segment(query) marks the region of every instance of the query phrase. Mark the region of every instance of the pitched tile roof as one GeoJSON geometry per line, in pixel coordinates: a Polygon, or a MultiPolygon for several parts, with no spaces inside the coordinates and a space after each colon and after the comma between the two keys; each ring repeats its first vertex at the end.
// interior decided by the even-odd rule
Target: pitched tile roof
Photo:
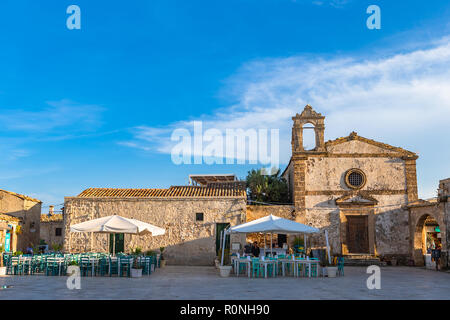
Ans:
{"type": "Polygon", "coordinates": [[[0,190],[0,191],[13,195],[24,200],[27,200],[39,203],[41,203],[43,202],[39,200],[28,196],[24,195],[9,191],[1,189],[0,190]]]}
{"type": "Polygon", "coordinates": [[[147,189],[101,188],[89,188],[80,193],[77,197],[82,198],[199,198],[225,197],[234,198],[246,197],[245,187],[239,183],[212,183],[205,186],[172,186],[167,189],[147,189]]]}
{"type": "Polygon", "coordinates": [[[6,213],[0,213],[0,220],[5,221],[18,222],[22,220],[22,219],[8,214],[6,213]]]}

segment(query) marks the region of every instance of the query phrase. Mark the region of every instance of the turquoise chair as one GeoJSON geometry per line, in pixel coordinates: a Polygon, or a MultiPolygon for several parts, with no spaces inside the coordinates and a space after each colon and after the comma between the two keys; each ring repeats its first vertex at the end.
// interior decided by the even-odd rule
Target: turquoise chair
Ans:
{"type": "Polygon", "coordinates": [[[115,274],[118,275],[119,275],[119,258],[116,259],[118,260],[112,260],[110,256],[109,259],[109,275],[110,277],[115,274]]]}
{"type": "Polygon", "coordinates": [[[252,258],[252,276],[255,277],[262,276],[264,275],[263,271],[264,272],[263,268],[261,268],[261,264],[259,258],[252,258]]]}
{"type": "MultiPolygon", "coordinates": [[[[305,276],[305,271],[307,271],[306,268],[307,270],[307,265],[306,265],[302,263],[298,263],[297,266],[297,275],[302,277],[305,276]]],[[[300,260],[302,261],[306,259],[301,258],[297,258],[294,260],[300,260]]]]}
{"type": "Polygon", "coordinates": [[[7,274],[11,275],[15,275],[19,273],[19,257],[15,257],[13,256],[9,258],[7,268],[7,274]]]}
{"type": "Polygon", "coordinates": [[[129,257],[125,256],[124,257],[120,257],[118,258],[119,268],[119,276],[122,277],[125,271],[127,277],[130,277],[131,275],[131,269],[133,261],[133,257],[129,257]]]}
{"type": "Polygon", "coordinates": [[[80,275],[83,276],[88,276],[90,272],[92,275],[92,266],[89,257],[85,256],[82,257],[80,257],[79,263],[80,271],[80,275]]]}
{"type": "Polygon", "coordinates": [[[59,264],[57,263],[55,258],[51,256],[47,256],[45,262],[45,275],[47,276],[52,275],[50,276],[54,276],[58,275],[59,271],[59,264]]]}
{"type": "Polygon", "coordinates": [[[140,264],[142,267],[142,273],[145,274],[150,275],[152,271],[151,272],[152,266],[152,257],[148,256],[144,256],[146,257],[141,257],[140,264]]]}
{"type": "Polygon", "coordinates": [[[342,257],[338,257],[337,263],[338,267],[338,275],[341,276],[341,275],[344,276],[344,258],[342,257]]]}
{"type": "Polygon", "coordinates": [[[104,276],[108,273],[109,265],[108,261],[106,257],[100,257],[95,271],[96,275],[99,274],[100,276],[104,276]]]}
{"type": "Polygon", "coordinates": [[[247,272],[248,265],[248,261],[247,257],[240,257],[238,263],[238,273],[240,274],[246,272],[247,272]]]}
{"type": "MultiPolygon", "coordinates": [[[[305,264],[304,272],[304,276],[308,276],[309,274],[309,267],[311,267],[311,277],[317,277],[318,271],[317,264],[305,264]]],[[[310,260],[314,260],[316,261],[319,259],[315,258],[310,258],[310,260]]]]}
{"type": "Polygon", "coordinates": [[[268,264],[268,271],[267,269],[268,277],[271,276],[272,276],[276,277],[278,273],[278,267],[277,258],[271,257],[270,256],[269,260],[277,262],[274,264],[268,264]],[[275,271],[274,269],[275,267],[275,271]]]}

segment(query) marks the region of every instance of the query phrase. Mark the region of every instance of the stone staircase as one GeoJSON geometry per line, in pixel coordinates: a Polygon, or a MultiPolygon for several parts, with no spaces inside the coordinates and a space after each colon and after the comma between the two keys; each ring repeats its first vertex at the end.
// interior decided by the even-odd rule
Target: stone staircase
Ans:
{"type": "Polygon", "coordinates": [[[372,265],[385,266],[387,262],[380,261],[380,259],[373,255],[367,254],[350,254],[344,256],[344,265],[347,266],[368,266],[372,265]]]}

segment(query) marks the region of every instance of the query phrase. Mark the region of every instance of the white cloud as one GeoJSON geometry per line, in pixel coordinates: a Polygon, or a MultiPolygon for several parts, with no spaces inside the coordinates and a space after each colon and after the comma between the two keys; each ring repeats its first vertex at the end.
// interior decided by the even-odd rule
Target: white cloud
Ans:
{"type": "Polygon", "coordinates": [[[48,101],[46,107],[33,111],[28,111],[15,108],[8,109],[3,108],[0,114],[0,130],[15,131],[23,133],[29,132],[32,133],[46,133],[57,130],[63,129],[63,132],[77,132],[85,130],[90,130],[97,127],[101,124],[99,116],[103,108],[96,105],[91,105],[79,104],[66,99],[58,101],[48,101]]]}
{"type": "MultiPolygon", "coordinates": [[[[202,117],[204,130],[212,127],[223,131],[227,128],[280,128],[280,161],[285,164],[290,157],[291,117],[302,110],[306,103],[311,104],[315,110],[326,116],[326,140],[348,135],[353,129],[363,136],[406,148],[419,153],[430,151],[432,145],[443,137],[449,137],[450,101],[450,46],[448,41],[434,42],[433,47],[381,57],[354,58],[356,57],[318,58],[293,57],[281,59],[269,59],[254,61],[243,66],[239,72],[227,81],[226,91],[233,94],[233,99],[239,102],[226,109],[218,111],[211,117],[202,117]]],[[[177,128],[186,128],[192,132],[192,121],[183,121],[169,124],[165,129],[142,126],[134,129],[134,140],[126,142],[130,146],[161,153],[169,153],[173,144],[170,140],[170,132],[177,128]]],[[[449,159],[449,151],[442,150],[446,155],[449,159]]]]}

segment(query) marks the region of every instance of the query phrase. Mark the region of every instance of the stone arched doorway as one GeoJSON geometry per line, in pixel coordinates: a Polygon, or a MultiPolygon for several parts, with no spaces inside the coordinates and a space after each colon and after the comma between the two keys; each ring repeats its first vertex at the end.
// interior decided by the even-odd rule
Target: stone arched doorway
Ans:
{"type": "Polygon", "coordinates": [[[427,252],[430,247],[434,248],[440,245],[444,250],[445,243],[445,239],[441,230],[444,226],[439,224],[438,220],[429,214],[424,214],[419,217],[415,226],[413,244],[413,254],[414,264],[417,266],[424,266],[425,264],[424,256],[427,252]]]}

